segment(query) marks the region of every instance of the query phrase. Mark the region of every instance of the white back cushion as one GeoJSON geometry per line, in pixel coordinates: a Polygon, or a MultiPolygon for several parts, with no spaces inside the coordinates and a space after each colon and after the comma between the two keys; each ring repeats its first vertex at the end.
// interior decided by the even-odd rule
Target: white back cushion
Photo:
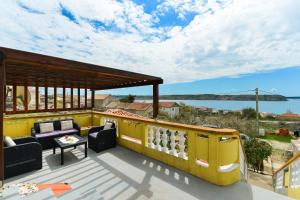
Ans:
{"type": "Polygon", "coordinates": [[[65,121],[61,121],[61,130],[66,130],[74,128],[73,127],[73,121],[71,120],[63,120],[65,121]]]}
{"type": "Polygon", "coordinates": [[[54,128],[53,123],[48,122],[50,123],[40,123],[40,133],[42,133],[53,132],[54,130],[54,128]]]}
{"type": "Polygon", "coordinates": [[[111,123],[113,122],[106,122],[104,127],[103,130],[106,130],[111,128],[113,124],[111,123]]]}
{"type": "Polygon", "coordinates": [[[16,146],[16,144],[12,139],[11,137],[7,136],[5,136],[4,140],[4,144],[5,143],[7,147],[16,146]]]}

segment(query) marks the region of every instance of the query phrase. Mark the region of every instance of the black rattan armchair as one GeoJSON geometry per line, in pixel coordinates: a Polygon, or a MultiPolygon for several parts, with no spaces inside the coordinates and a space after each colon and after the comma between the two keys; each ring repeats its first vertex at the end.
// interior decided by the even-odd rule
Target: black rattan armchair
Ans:
{"type": "Polygon", "coordinates": [[[92,149],[96,152],[98,153],[99,152],[106,149],[116,147],[116,128],[114,123],[112,123],[112,127],[109,129],[104,130],[104,126],[96,127],[93,128],[89,130],[88,137],[88,147],[92,149]]]}
{"type": "Polygon", "coordinates": [[[4,177],[7,178],[35,170],[41,169],[42,167],[42,146],[38,143],[36,139],[32,137],[26,137],[28,138],[13,139],[17,146],[6,147],[8,146],[4,145],[4,177]]]}

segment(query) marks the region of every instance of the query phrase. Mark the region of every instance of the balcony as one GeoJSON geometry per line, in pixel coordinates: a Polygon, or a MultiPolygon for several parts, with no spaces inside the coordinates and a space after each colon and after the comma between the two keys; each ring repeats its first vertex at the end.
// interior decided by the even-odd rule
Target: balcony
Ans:
{"type": "MultiPolygon", "coordinates": [[[[238,131],[230,129],[217,129],[166,122],[156,120],[159,99],[158,86],[164,82],[161,78],[84,63],[10,49],[0,47],[0,140],[3,141],[3,136],[9,136],[15,138],[30,136],[35,122],[42,122],[63,119],[72,119],[81,126],[81,135],[86,136],[88,127],[103,125],[107,121],[115,122],[117,133],[117,147],[98,153],[88,149],[88,157],[84,159],[84,150],[80,147],[66,152],[65,165],[61,166],[59,162],[59,155],[53,154],[51,150],[42,151],[42,169],[16,176],[5,180],[4,187],[11,186],[3,191],[3,199],[18,199],[17,192],[13,188],[15,183],[35,183],[39,184],[66,183],[73,189],[61,195],[56,197],[48,190],[42,190],[24,198],[31,199],[178,199],[282,199],[286,197],[247,184],[247,164],[241,144],[238,131]],[[153,85],[153,119],[124,116],[93,111],[95,91],[107,89],[153,85]],[[28,92],[32,89],[33,93],[28,92]]],[[[4,184],[4,155],[3,142],[0,142],[0,187],[4,184]]],[[[18,161],[20,157],[16,156],[18,161]]]]}

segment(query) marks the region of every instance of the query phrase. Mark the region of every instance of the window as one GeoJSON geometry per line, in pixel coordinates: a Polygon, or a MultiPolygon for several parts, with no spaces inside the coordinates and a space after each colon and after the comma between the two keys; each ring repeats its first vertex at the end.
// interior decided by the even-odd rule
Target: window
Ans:
{"type": "Polygon", "coordinates": [[[87,90],[87,107],[90,108],[92,107],[92,91],[91,90],[87,90]]]}
{"type": "Polygon", "coordinates": [[[41,87],[37,88],[39,89],[39,98],[38,96],[39,102],[39,108],[40,110],[44,110],[45,108],[45,87],[41,87]]]}
{"type": "Polygon", "coordinates": [[[77,88],[73,88],[73,108],[78,108],[78,89],[77,88]]]}
{"type": "Polygon", "coordinates": [[[36,110],[36,87],[28,87],[28,110],[36,110]]]}
{"type": "Polygon", "coordinates": [[[80,89],[80,108],[85,108],[85,89],[80,89]]]}
{"type": "Polygon", "coordinates": [[[54,108],[54,88],[52,87],[48,87],[48,108],[49,110],[53,110],[54,108]]]}
{"type": "Polygon", "coordinates": [[[71,88],[65,88],[65,108],[71,108],[71,88]]]}
{"type": "Polygon", "coordinates": [[[7,85],[5,89],[5,111],[9,112],[16,111],[32,111],[39,110],[41,111],[46,110],[53,111],[55,108],[60,109],[68,109],[72,108],[72,102],[74,109],[79,108],[92,108],[92,90],[87,89],[83,88],[63,88],[47,87],[25,86],[17,86],[7,85]]]}
{"type": "Polygon", "coordinates": [[[17,86],[16,89],[16,103],[17,111],[23,111],[25,108],[25,87],[23,86],[17,86]]]}
{"type": "Polygon", "coordinates": [[[5,93],[6,97],[6,106],[5,104],[6,108],[6,111],[13,111],[13,86],[6,86],[6,95],[5,93]]]}
{"type": "Polygon", "coordinates": [[[57,109],[63,109],[63,88],[57,88],[57,95],[56,99],[57,109]]]}

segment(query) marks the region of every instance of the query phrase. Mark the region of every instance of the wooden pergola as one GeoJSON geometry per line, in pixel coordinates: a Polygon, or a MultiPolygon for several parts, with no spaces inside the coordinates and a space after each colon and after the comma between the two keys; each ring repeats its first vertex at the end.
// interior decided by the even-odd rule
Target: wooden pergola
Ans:
{"type": "MultiPolygon", "coordinates": [[[[12,49],[0,47],[0,98],[0,141],[3,141],[3,120],[4,113],[21,113],[36,112],[66,110],[85,109],[93,108],[95,91],[100,90],[152,85],[153,85],[153,118],[156,118],[159,108],[158,102],[159,100],[159,84],[163,84],[163,79],[157,77],[121,70],[85,63],[49,56],[33,53],[12,49]],[[23,86],[26,92],[28,87],[35,87],[36,108],[29,111],[27,99],[27,92],[24,93],[25,97],[24,109],[21,111],[16,109],[16,87],[23,86]],[[57,91],[56,87],[63,89],[63,107],[58,109],[54,99],[54,108],[49,109],[47,105],[48,103],[47,96],[49,87],[54,88],[54,98],[56,100],[57,91]],[[6,86],[10,85],[13,89],[13,108],[10,112],[5,110],[6,100],[6,86]],[[45,102],[45,108],[40,110],[38,99],[40,86],[44,88],[45,102]],[[66,89],[71,90],[71,100],[70,107],[65,107],[66,95],[66,89]],[[74,103],[73,94],[74,90],[77,92],[77,108],[72,107],[74,103]],[[87,90],[91,90],[91,105],[89,106],[87,102],[87,90]],[[80,102],[80,91],[84,91],[84,102],[80,102]],[[83,103],[83,107],[79,106],[83,103]]],[[[0,181],[3,181],[4,174],[3,169],[3,142],[0,142],[0,181]]]]}

